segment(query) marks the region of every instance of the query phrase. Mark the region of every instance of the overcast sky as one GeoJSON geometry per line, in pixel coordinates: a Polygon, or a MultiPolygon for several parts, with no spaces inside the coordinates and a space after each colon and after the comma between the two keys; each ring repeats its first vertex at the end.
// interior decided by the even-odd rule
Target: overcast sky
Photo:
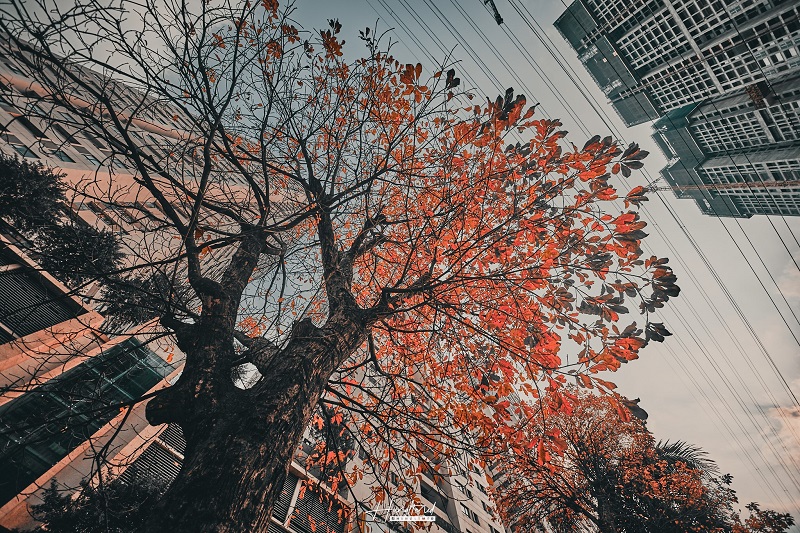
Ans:
{"type": "MultiPolygon", "coordinates": [[[[732,473],[741,504],[756,500],[766,507],[791,512],[800,520],[800,410],[795,409],[791,394],[800,395],[800,331],[800,274],[790,254],[800,263],[800,217],[789,218],[757,216],[748,220],[716,219],[702,215],[692,201],[679,201],[668,191],[652,196],[642,216],[650,223],[646,251],[670,258],[683,294],[670,302],[660,317],[674,334],[664,345],[650,344],[639,359],[608,378],[619,384],[622,395],[641,398],[641,406],[651,414],[647,425],[658,439],[683,440],[706,449],[724,472],[732,473]],[[745,323],[720,286],[712,270],[745,316],[745,323]],[[711,268],[696,251],[686,234],[690,235],[711,268]]],[[[455,58],[461,60],[460,73],[484,94],[494,97],[509,86],[526,95],[546,116],[562,118],[570,141],[579,146],[592,134],[621,136],[651,152],[643,172],[615,185],[623,191],[656,178],[666,161],[652,141],[650,124],[626,129],[552,24],[565,8],[560,0],[528,0],[523,3],[495,0],[506,24],[499,28],[480,0],[298,0],[296,18],[306,27],[326,27],[326,18],[339,18],[348,54],[359,54],[358,30],[378,23],[378,30],[393,29],[394,54],[402,63],[419,61],[426,65],[453,49],[455,58]],[[531,24],[566,59],[567,71],[581,81],[611,121],[612,132],[515,10],[515,6],[532,15],[531,24]],[[486,43],[475,27],[485,34],[486,43]]]]}

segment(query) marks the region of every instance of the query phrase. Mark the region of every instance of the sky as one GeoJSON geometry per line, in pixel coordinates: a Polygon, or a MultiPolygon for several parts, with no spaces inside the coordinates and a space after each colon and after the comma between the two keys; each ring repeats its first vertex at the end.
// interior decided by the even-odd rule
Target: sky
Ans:
{"type": "MultiPolygon", "coordinates": [[[[638,359],[607,378],[618,384],[621,395],[641,399],[640,406],[649,412],[648,427],[659,440],[682,440],[704,448],[724,473],[732,473],[742,509],[751,500],[765,507],[792,513],[800,522],[800,379],[800,218],[755,216],[750,219],[721,219],[703,216],[691,200],[678,201],[668,190],[651,196],[641,217],[649,222],[645,252],[669,258],[683,292],[668,304],[659,317],[674,334],[663,344],[651,343],[638,359]]],[[[493,99],[510,87],[526,95],[529,102],[539,102],[543,116],[562,119],[570,141],[579,146],[595,133],[638,143],[651,153],[642,172],[613,184],[623,191],[657,178],[666,161],[652,140],[650,123],[627,129],[552,24],[566,7],[560,0],[494,0],[505,24],[498,26],[481,0],[296,0],[296,18],[306,29],[327,27],[327,19],[339,18],[348,53],[361,53],[358,30],[368,27],[386,32],[396,43],[391,51],[402,62],[421,62],[429,71],[451,51],[463,82],[493,99]]]]}

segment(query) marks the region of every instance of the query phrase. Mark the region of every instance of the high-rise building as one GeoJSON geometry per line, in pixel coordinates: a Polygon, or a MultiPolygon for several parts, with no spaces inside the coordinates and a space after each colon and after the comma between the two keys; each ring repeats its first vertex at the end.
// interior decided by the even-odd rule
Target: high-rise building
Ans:
{"type": "Polygon", "coordinates": [[[670,112],[654,123],[654,139],[671,162],[662,171],[662,176],[679,198],[693,198],[705,214],[745,217],[756,214],[800,215],[800,74],[792,77],[773,82],[770,95],[760,101],[754,100],[747,94],[735,93],[698,104],[691,104],[670,112]]]}
{"type": "MultiPolygon", "coordinates": [[[[66,363],[39,377],[39,383],[28,384],[17,394],[3,394],[0,398],[0,468],[3,472],[0,488],[0,525],[13,528],[33,525],[29,507],[42,501],[42,489],[54,480],[62,487],[77,490],[82,480],[93,475],[97,451],[106,446],[112,455],[148,426],[142,407],[136,406],[129,412],[118,405],[135,401],[144,394],[166,386],[167,380],[174,379],[179,371],[180,360],[167,361],[169,355],[154,347],[144,335],[124,335],[92,349],[71,353],[66,363]]],[[[14,374],[3,372],[6,377],[14,374]]]]}
{"type": "Polygon", "coordinates": [[[578,54],[581,61],[603,90],[626,124],[633,125],[656,119],[668,111],[778,77],[800,65],[800,6],[789,0],[747,0],[731,1],[709,0],[575,0],[554,24],[578,54]]]}
{"type": "Polygon", "coordinates": [[[774,0],[719,1],[705,0],[664,0],[623,2],[610,0],[575,0],[554,24],[578,54],[579,58],[609,99],[613,108],[628,126],[656,120],[654,138],[671,161],[661,174],[678,198],[693,198],[704,213],[719,216],[749,217],[754,214],[800,215],[800,116],[797,111],[800,82],[800,6],[797,2],[774,0]]]}
{"type": "MultiPolygon", "coordinates": [[[[178,425],[149,426],[141,402],[129,411],[103,408],[129,402],[174,382],[181,372],[183,357],[170,340],[151,343],[147,324],[112,339],[97,332],[103,317],[24,254],[24,238],[3,238],[0,246],[0,475],[0,527],[25,529],[34,526],[29,507],[42,502],[43,491],[53,480],[64,490],[76,490],[82,480],[96,473],[94,458],[98,447],[109,446],[105,453],[110,460],[104,472],[128,482],[151,481],[168,484],[178,473],[186,445],[178,425]],[[88,405],[87,390],[97,411],[92,417],[82,414],[88,405]]],[[[72,208],[84,222],[116,233],[132,251],[145,240],[149,257],[158,253],[157,240],[148,229],[163,215],[154,201],[137,187],[125,162],[115,158],[102,140],[71,129],[69,116],[62,123],[45,124],[25,115],[24,108],[35,100],[34,89],[14,61],[13,50],[1,50],[0,55],[0,81],[5,99],[0,98],[0,150],[62,170],[68,183],[78,184],[88,176],[93,184],[119,191],[112,205],[92,198],[75,198],[72,208]]],[[[352,491],[323,497],[308,492],[300,499],[300,480],[315,475],[305,469],[304,455],[309,452],[310,439],[299,448],[280,499],[275,508],[269,533],[358,532],[406,532],[402,523],[386,521],[387,514],[351,513],[349,521],[340,522],[337,510],[355,507],[352,495],[366,499],[372,488],[361,481],[352,491]]],[[[451,533],[504,533],[503,527],[493,514],[487,475],[475,462],[468,470],[442,460],[437,477],[423,473],[413,480],[390,480],[411,485],[435,518],[430,531],[451,533]]],[[[148,120],[139,120],[130,126],[131,135],[142,142],[143,150],[154,151],[183,127],[166,110],[153,105],[148,120]]],[[[220,258],[209,254],[202,268],[211,275],[219,269],[220,258]]],[[[118,97],[127,98],[125,88],[119,86],[118,97]]],[[[14,235],[14,228],[5,228],[2,234],[14,235]]],[[[353,462],[367,456],[356,452],[353,462]]]]}
{"type": "Polygon", "coordinates": [[[40,267],[24,250],[24,238],[5,226],[0,236],[0,394],[0,503],[0,526],[17,527],[30,523],[29,505],[39,503],[40,487],[55,478],[63,485],[75,487],[92,472],[94,453],[90,446],[102,447],[108,443],[113,453],[147,424],[140,408],[125,416],[116,405],[137,399],[143,394],[166,385],[164,378],[173,375],[181,360],[170,357],[154,343],[148,343],[144,329],[112,339],[99,332],[103,317],[40,267]],[[110,443],[111,436],[124,419],[124,429],[116,443],[110,443]]]}
{"type": "MultiPolygon", "coordinates": [[[[313,449],[313,439],[307,434],[294,459],[279,499],[274,508],[269,533],[313,533],[318,530],[333,533],[403,533],[410,531],[400,522],[392,522],[387,519],[403,507],[398,500],[394,512],[388,513],[390,503],[372,513],[367,512],[353,513],[349,520],[341,522],[339,511],[356,508],[352,499],[367,500],[371,493],[370,484],[359,481],[352,488],[352,492],[343,487],[338,494],[323,498],[309,490],[301,496],[301,480],[315,474],[305,469],[305,459],[313,449]]],[[[456,466],[456,462],[443,461],[438,464],[436,477],[424,471],[415,479],[396,479],[390,476],[392,484],[403,483],[412,485],[420,498],[426,514],[435,518],[428,531],[435,533],[505,533],[504,526],[495,516],[485,470],[473,462],[468,469],[456,466]]],[[[126,449],[120,453],[126,467],[120,476],[126,481],[165,484],[171,482],[178,473],[185,448],[185,442],[178,425],[168,425],[146,439],[130,444],[131,448],[139,447],[135,455],[130,455],[126,449]]],[[[361,461],[368,456],[361,450],[354,450],[352,461],[361,461]]],[[[407,465],[412,466],[413,460],[408,458],[407,465]]]]}

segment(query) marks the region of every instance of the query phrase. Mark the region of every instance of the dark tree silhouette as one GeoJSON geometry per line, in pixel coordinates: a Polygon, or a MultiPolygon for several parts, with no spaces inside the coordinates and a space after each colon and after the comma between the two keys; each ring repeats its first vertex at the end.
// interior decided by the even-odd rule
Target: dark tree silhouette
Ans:
{"type": "Polygon", "coordinates": [[[67,201],[67,188],[62,176],[55,170],[0,153],[0,217],[12,231],[20,232],[41,266],[60,280],[71,285],[79,286],[89,280],[107,277],[117,271],[124,255],[115,236],[106,231],[100,231],[78,218],[67,201]]]}
{"type": "Polygon", "coordinates": [[[548,527],[557,532],[592,531],[617,533],[757,532],[760,523],[775,525],[774,531],[785,532],[793,523],[792,516],[769,511],[759,513],[756,503],[747,507],[758,514],[742,523],[735,509],[737,501],[731,475],[720,475],[717,466],[701,449],[683,442],[656,442],[642,421],[621,410],[608,397],[579,393],[570,413],[558,413],[545,420],[534,437],[537,445],[524,454],[511,453],[505,458],[504,470],[507,480],[498,490],[501,506],[508,521],[520,532],[548,527]]]}
{"type": "Polygon", "coordinates": [[[126,484],[118,479],[99,487],[84,484],[76,499],[70,494],[65,495],[54,482],[45,490],[42,504],[33,506],[32,515],[43,524],[34,531],[53,533],[131,533],[140,528],[165,489],[165,487],[143,484],[126,484]]]}

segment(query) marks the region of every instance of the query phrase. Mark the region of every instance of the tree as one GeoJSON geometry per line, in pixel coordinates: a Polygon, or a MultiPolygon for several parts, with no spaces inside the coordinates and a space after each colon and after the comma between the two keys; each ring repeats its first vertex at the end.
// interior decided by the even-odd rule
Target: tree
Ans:
{"type": "Polygon", "coordinates": [[[15,157],[0,154],[0,212],[5,220],[21,230],[30,230],[52,223],[57,220],[62,213],[63,202],[65,197],[64,188],[59,175],[39,164],[33,164],[15,157]]]}
{"type": "Polygon", "coordinates": [[[665,442],[660,441],[654,446],[658,457],[666,461],[671,464],[682,463],[694,470],[700,471],[707,475],[718,475],[720,472],[714,461],[709,459],[707,452],[696,446],[687,443],[683,441],[665,442]]]}
{"type": "Polygon", "coordinates": [[[115,272],[122,258],[122,253],[116,239],[109,232],[99,231],[84,222],[68,207],[65,183],[62,176],[55,171],[40,164],[34,164],[0,153],[0,218],[31,241],[30,246],[39,262],[46,270],[66,283],[79,285],[88,280],[115,272]]]}
{"type": "Polygon", "coordinates": [[[597,376],[635,358],[649,340],[663,341],[668,332],[649,317],[679,290],[666,259],[644,258],[639,244],[646,234],[636,209],[646,199],[640,186],[619,199],[610,174],[629,176],[647,154],[634,144],[623,150],[610,138],[592,137],[581,150],[565,142],[559,121],[535,118],[524,97],[512,91],[479,104],[448,65],[426,76],[421,65],[399,63],[369,29],[361,33],[366,57],[346,60],[338,20],[321,32],[304,32],[274,0],[252,3],[212,0],[192,11],[182,2],[77,1],[68,11],[42,0],[35,11],[30,2],[10,0],[0,8],[0,27],[16,48],[14,60],[36,91],[7,95],[48,132],[100,139],[110,167],[127,166],[131,179],[72,181],[74,193],[135,214],[146,234],[127,239],[128,266],[106,280],[110,286],[96,298],[123,313],[132,306],[140,319],[154,316],[187,357],[181,378],[146,404],[149,423],[179,423],[188,442],[182,470],[142,529],[148,531],[255,531],[264,529],[304,429],[312,423],[327,437],[316,446],[315,469],[334,472],[328,482],[337,487],[367,475],[388,488],[388,474],[415,475],[397,458],[406,453],[429,465],[464,450],[485,459],[503,443],[522,448],[527,444],[517,425],[537,424],[540,416],[569,409],[571,394],[561,389],[569,376],[610,392],[614,385],[597,376]],[[338,442],[354,442],[373,455],[366,473],[324,467],[344,461],[338,442]],[[639,305],[643,323],[622,320],[628,300],[639,305]],[[231,377],[244,367],[253,379],[243,388],[231,377]],[[172,131],[151,126],[156,114],[177,127],[172,131]],[[147,209],[134,199],[144,196],[158,208],[147,209]]]}
{"type": "Polygon", "coordinates": [[[641,421],[619,411],[608,397],[582,393],[570,412],[553,414],[538,428],[534,447],[522,455],[509,455],[506,459],[507,482],[500,486],[498,493],[508,520],[524,531],[546,526],[555,531],[598,531],[603,533],[710,532],[756,532],[761,519],[776,526],[775,531],[786,531],[793,522],[790,516],[768,511],[759,513],[757,504],[748,505],[759,515],[742,525],[734,507],[737,500],[730,475],[720,476],[716,466],[701,449],[682,442],[657,443],[641,421]]]}
{"type": "Polygon", "coordinates": [[[84,484],[76,499],[62,493],[54,481],[45,491],[42,503],[32,507],[32,515],[43,524],[36,532],[63,533],[127,533],[136,531],[146,519],[165,487],[142,484],[128,484],[117,479],[99,487],[84,484]]]}
{"type": "Polygon", "coordinates": [[[750,514],[743,524],[739,523],[734,526],[733,533],[782,533],[789,530],[795,523],[794,518],[788,513],[781,513],[771,510],[762,510],[757,503],[751,502],[746,507],[750,514]]]}

